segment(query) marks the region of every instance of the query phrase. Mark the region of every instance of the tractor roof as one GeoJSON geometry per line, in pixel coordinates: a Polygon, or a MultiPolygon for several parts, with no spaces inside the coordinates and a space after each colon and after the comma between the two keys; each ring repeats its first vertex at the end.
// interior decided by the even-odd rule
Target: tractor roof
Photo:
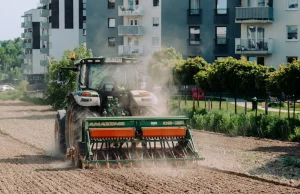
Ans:
{"type": "Polygon", "coordinates": [[[139,60],[135,58],[119,57],[104,57],[100,56],[102,57],[98,57],[84,58],[79,60],[75,62],[75,66],[77,66],[83,64],[102,64],[111,63],[120,64],[124,64],[129,63],[127,64],[137,63],[138,61],[139,60]]]}

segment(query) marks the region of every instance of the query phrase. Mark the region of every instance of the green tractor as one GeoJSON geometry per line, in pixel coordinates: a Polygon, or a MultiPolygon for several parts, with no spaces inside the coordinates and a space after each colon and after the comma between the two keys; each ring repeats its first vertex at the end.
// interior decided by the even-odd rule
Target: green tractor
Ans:
{"type": "MultiPolygon", "coordinates": [[[[88,58],[82,59],[74,63],[74,67],[62,69],[62,71],[71,70],[78,72],[76,90],[67,96],[67,107],[63,110],[58,110],[55,125],[55,144],[58,151],[72,161],[74,166],[83,168],[87,165],[93,164],[97,167],[102,164],[108,167],[112,164],[120,166],[124,164],[132,166],[145,161],[155,162],[164,161],[180,161],[184,162],[190,160],[196,161],[201,160],[195,148],[190,130],[187,124],[188,118],[181,116],[167,116],[159,115],[158,102],[157,98],[153,93],[140,89],[137,67],[139,63],[137,59],[127,58],[108,58],[100,57],[98,58],[88,58]]],[[[61,75],[58,81],[62,81],[61,75]]]]}

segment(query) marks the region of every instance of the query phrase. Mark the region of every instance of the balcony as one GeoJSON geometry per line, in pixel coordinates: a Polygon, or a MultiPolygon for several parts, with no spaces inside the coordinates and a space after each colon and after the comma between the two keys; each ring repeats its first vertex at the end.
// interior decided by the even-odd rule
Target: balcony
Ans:
{"type": "Polygon", "coordinates": [[[41,9],[40,12],[40,16],[43,17],[49,17],[50,15],[50,11],[45,9],[41,9]]]}
{"type": "Polygon", "coordinates": [[[24,32],[26,33],[22,33],[21,36],[23,38],[27,39],[32,38],[32,32],[24,32]]]}
{"type": "Polygon", "coordinates": [[[41,22],[41,28],[44,29],[49,29],[49,23],[45,22],[41,22]]]}
{"type": "Polygon", "coordinates": [[[143,46],[135,45],[119,45],[118,47],[118,51],[119,55],[142,55],[143,53],[143,46]]]}
{"type": "Polygon", "coordinates": [[[272,23],[274,19],[273,16],[273,8],[271,7],[237,7],[236,10],[236,17],[235,22],[238,23],[272,23]]]}
{"type": "Polygon", "coordinates": [[[32,49],[32,43],[23,43],[22,46],[23,48],[32,49]]]}
{"type": "Polygon", "coordinates": [[[143,16],[144,14],[144,12],[143,7],[139,6],[131,7],[119,6],[118,9],[118,16],[143,16]]]}
{"type": "Polygon", "coordinates": [[[144,28],[141,26],[118,26],[118,35],[121,36],[133,35],[134,36],[140,36],[144,35],[144,28]]]}
{"type": "Polygon", "coordinates": [[[49,48],[41,48],[40,51],[40,53],[49,55],[49,48]]]}
{"type": "Polygon", "coordinates": [[[22,54],[21,57],[23,59],[32,59],[32,54],[22,54]]]}
{"type": "Polygon", "coordinates": [[[200,9],[188,9],[187,12],[187,24],[192,24],[190,25],[197,24],[201,24],[202,22],[202,10],[200,9]]]}
{"type": "Polygon", "coordinates": [[[41,35],[41,37],[40,37],[42,41],[46,41],[49,42],[49,35],[41,35]]]}
{"type": "Polygon", "coordinates": [[[40,63],[41,66],[47,66],[47,62],[48,64],[47,60],[41,60],[40,63]]]}
{"type": "Polygon", "coordinates": [[[32,26],[32,22],[30,21],[24,21],[26,22],[22,22],[21,25],[22,28],[31,28],[32,26]]]}
{"type": "Polygon", "coordinates": [[[269,38],[270,39],[244,39],[236,38],[235,41],[235,54],[248,55],[270,55],[272,54],[273,46],[273,39],[269,38]]]}
{"type": "Polygon", "coordinates": [[[50,4],[51,2],[51,0],[40,0],[40,4],[50,4]]]}

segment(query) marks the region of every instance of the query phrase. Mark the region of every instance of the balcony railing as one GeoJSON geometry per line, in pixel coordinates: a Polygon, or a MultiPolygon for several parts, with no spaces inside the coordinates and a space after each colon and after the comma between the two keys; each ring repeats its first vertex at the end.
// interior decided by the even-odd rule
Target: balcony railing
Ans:
{"type": "Polygon", "coordinates": [[[272,23],[274,19],[273,16],[273,8],[271,7],[237,7],[236,10],[236,23],[272,23]]]}
{"type": "Polygon", "coordinates": [[[202,10],[200,9],[188,9],[187,12],[187,23],[190,24],[201,24],[202,22],[202,10]]]}
{"type": "Polygon", "coordinates": [[[137,45],[119,45],[118,47],[118,51],[119,55],[139,55],[143,54],[143,46],[137,45]]]}
{"type": "Polygon", "coordinates": [[[41,48],[40,51],[40,53],[45,54],[49,54],[49,48],[41,48]]]}
{"type": "Polygon", "coordinates": [[[40,0],[40,4],[47,4],[51,3],[51,0],[40,0]]]}
{"type": "Polygon", "coordinates": [[[24,21],[26,22],[22,22],[21,25],[22,28],[28,28],[32,27],[32,22],[30,21],[24,21]]]}
{"type": "Polygon", "coordinates": [[[32,43],[23,43],[22,46],[24,48],[32,49],[32,43]]]}
{"type": "Polygon", "coordinates": [[[130,7],[120,6],[118,8],[118,15],[121,16],[143,16],[144,14],[144,12],[143,7],[139,6],[130,7]]]}
{"type": "Polygon", "coordinates": [[[22,33],[21,36],[23,38],[27,38],[25,39],[32,38],[32,32],[24,32],[26,33],[22,33]]]}
{"type": "Polygon", "coordinates": [[[49,23],[45,22],[41,22],[41,28],[44,29],[49,29],[49,23]]]}
{"type": "Polygon", "coordinates": [[[40,63],[41,66],[46,66],[48,62],[47,60],[41,60],[40,63]]]}
{"type": "Polygon", "coordinates": [[[140,36],[144,35],[144,28],[141,26],[118,26],[118,35],[120,36],[133,35],[140,36]]]}
{"type": "Polygon", "coordinates": [[[272,54],[273,50],[273,39],[269,38],[270,39],[244,39],[236,38],[235,41],[235,54],[248,55],[254,54],[255,55],[268,55],[272,54]]]}
{"type": "Polygon", "coordinates": [[[45,34],[47,35],[41,35],[41,37],[40,37],[42,41],[47,41],[48,43],[49,39],[49,35],[45,34]]]}
{"type": "Polygon", "coordinates": [[[50,15],[50,11],[45,9],[41,9],[40,12],[40,16],[43,17],[49,17],[50,15]]]}

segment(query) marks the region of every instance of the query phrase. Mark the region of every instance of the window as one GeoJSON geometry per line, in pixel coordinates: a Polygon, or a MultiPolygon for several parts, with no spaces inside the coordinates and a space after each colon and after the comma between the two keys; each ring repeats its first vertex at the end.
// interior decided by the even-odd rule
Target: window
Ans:
{"type": "Polygon", "coordinates": [[[216,27],[216,43],[218,44],[222,44],[220,45],[226,44],[227,36],[227,27],[216,27]]]}
{"type": "Polygon", "coordinates": [[[83,36],[86,36],[86,29],[83,29],[83,36]]]}
{"type": "Polygon", "coordinates": [[[115,0],[108,0],[108,9],[114,9],[115,7],[115,0]]]}
{"type": "Polygon", "coordinates": [[[152,46],[154,47],[158,47],[159,45],[159,37],[153,37],[152,40],[152,46]]]}
{"type": "Polygon", "coordinates": [[[224,60],[228,57],[222,56],[217,56],[216,55],[215,60],[224,60]]]}
{"type": "Polygon", "coordinates": [[[265,66],[264,65],[264,57],[247,57],[247,60],[250,61],[256,61],[257,64],[265,66]]]}
{"type": "Polygon", "coordinates": [[[115,37],[109,37],[108,40],[108,46],[110,47],[114,47],[115,45],[116,40],[115,37]]]}
{"type": "Polygon", "coordinates": [[[191,45],[196,45],[200,44],[200,27],[198,26],[194,27],[190,27],[189,30],[189,41],[191,45]]]}
{"type": "Polygon", "coordinates": [[[298,0],[287,0],[287,9],[290,10],[297,10],[298,8],[298,0]]]}
{"type": "Polygon", "coordinates": [[[189,14],[192,15],[199,15],[200,13],[200,0],[190,0],[190,9],[189,14]]]}
{"type": "Polygon", "coordinates": [[[288,56],[287,59],[287,63],[291,63],[295,60],[298,60],[298,57],[296,56],[288,56]]]}
{"type": "Polygon", "coordinates": [[[114,28],[115,26],[115,19],[113,18],[108,18],[108,27],[110,28],[114,28]]]}
{"type": "Polygon", "coordinates": [[[217,4],[216,6],[217,10],[216,13],[219,14],[227,14],[227,0],[217,0],[217,4]]]}
{"type": "Polygon", "coordinates": [[[159,0],[153,0],[153,5],[154,7],[159,6],[159,0]]]}
{"type": "Polygon", "coordinates": [[[157,27],[158,25],[159,27],[159,18],[158,17],[154,17],[153,20],[153,26],[157,27]]]}
{"type": "Polygon", "coordinates": [[[287,40],[298,40],[298,26],[296,25],[288,25],[287,28],[287,40]]]}

